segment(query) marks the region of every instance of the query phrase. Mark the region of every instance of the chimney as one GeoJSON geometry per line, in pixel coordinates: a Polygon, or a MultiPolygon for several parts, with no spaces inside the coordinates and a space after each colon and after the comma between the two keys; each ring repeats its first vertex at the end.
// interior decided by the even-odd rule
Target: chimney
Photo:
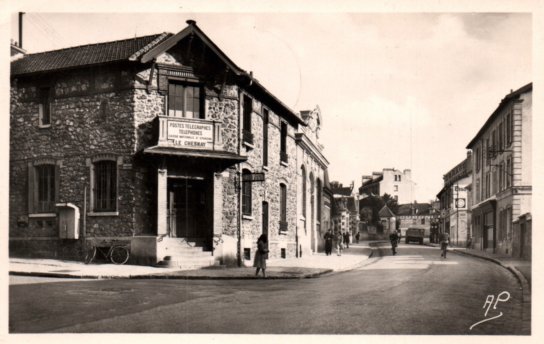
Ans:
{"type": "Polygon", "coordinates": [[[196,21],[191,19],[187,20],[186,19],[186,23],[190,26],[194,26],[196,25],[196,21]]]}

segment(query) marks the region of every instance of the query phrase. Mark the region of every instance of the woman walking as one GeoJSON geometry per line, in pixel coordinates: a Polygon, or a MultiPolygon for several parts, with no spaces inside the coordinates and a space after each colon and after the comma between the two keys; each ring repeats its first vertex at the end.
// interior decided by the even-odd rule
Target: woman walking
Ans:
{"type": "Polygon", "coordinates": [[[257,250],[255,255],[254,264],[253,266],[256,267],[256,271],[255,275],[257,276],[262,268],[263,278],[266,278],[266,260],[268,257],[268,240],[266,234],[262,234],[259,238],[257,242],[257,250]]]}

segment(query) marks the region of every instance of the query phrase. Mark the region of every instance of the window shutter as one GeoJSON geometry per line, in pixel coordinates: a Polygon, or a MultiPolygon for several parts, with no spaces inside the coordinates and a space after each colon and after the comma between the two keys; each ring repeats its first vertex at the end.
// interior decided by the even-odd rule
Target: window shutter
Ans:
{"type": "Polygon", "coordinates": [[[159,71],[158,78],[158,88],[160,92],[168,93],[168,80],[167,75],[161,74],[159,71]]]}
{"type": "Polygon", "coordinates": [[[34,206],[35,184],[35,174],[34,167],[32,163],[28,163],[28,184],[27,182],[28,188],[28,213],[30,214],[34,213],[34,206]]]}

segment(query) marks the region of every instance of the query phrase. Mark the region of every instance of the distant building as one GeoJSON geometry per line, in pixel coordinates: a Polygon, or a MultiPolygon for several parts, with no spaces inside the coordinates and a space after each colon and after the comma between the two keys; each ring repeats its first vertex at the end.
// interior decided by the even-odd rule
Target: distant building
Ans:
{"type": "Polygon", "coordinates": [[[353,235],[355,235],[359,229],[359,210],[358,197],[353,192],[353,183],[348,187],[344,187],[341,183],[335,182],[330,182],[335,204],[335,210],[332,215],[334,231],[349,232],[353,235]]]}
{"type": "Polygon", "coordinates": [[[382,224],[384,233],[387,234],[392,232],[396,230],[396,219],[395,215],[387,205],[384,205],[380,211],[379,210],[380,223],[382,224]]]}
{"type": "Polygon", "coordinates": [[[430,234],[431,223],[439,217],[439,212],[429,203],[410,203],[408,204],[400,204],[397,213],[397,220],[400,221],[400,226],[401,234],[404,238],[407,228],[421,228],[425,229],[425,236],[429,236],[430,234]]]}
{"type": "Polygon", "coordinates": [[[378,196],[382,196],[387,193],[397,200],[398,203],[409,203],[414,201],[414,187],[415,183],[412,180],[410,168],[402,171],[392,168],[384,168],[382,172],[373,172],[372,175],[362,175],[361,187],[359,189],[359,195],[364,198],[371,195],[378,196]]]}
{"type": "Polygon", "coordinates": [[[531,226],[532,170],[532,82],[506,95],[475,136],[466,147],[472,151],[472,206],[473,246],[477,249],[520,257],[531,258],[531,226]]]}
{"type": "Polygon", "coordinates": [[[472,171],[472,158],[470,152],[464,160],[449,171],[443,176],[444,182],[444,186],[437,196],[440,201],[440,216],[439,233],[449,233],[451,243],[460,246],[464,246],[471,241],[471,216],[470,207],[472,202],[471,197],[472,171]]]}

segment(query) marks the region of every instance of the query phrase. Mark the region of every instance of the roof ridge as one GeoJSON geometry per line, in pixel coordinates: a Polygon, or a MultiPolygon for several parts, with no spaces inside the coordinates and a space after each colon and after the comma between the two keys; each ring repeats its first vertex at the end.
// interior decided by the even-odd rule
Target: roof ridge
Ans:
{"type": "Polygon", "coordinates": [[[94,46],[113,43],[117,43],[127,41],[140,39],[149,37],[154,36],[160,36],[165,34],[169,34],[166,32],[162,32],[164,33],[152,34],[148,35],[122,39],[110,41],[95,43],[86,44],[74,46],[58,49],[45,51],[41,52],[26,54],[25,57],[31,56],[35,56],[37,55],[63,51],[74,49],[78,49],[84,47],[94,46]]]}
{"type": "Polygon", "coordinates": [[[157,44],[164,40],[164,38],[169,37],[170,37],[174,34],[167,32],[163,32],[163,33],[136,52],[129,57],[129,60],[134,61],[138,59],[140,57],[145,53],[151,49],[157,44]]]}

